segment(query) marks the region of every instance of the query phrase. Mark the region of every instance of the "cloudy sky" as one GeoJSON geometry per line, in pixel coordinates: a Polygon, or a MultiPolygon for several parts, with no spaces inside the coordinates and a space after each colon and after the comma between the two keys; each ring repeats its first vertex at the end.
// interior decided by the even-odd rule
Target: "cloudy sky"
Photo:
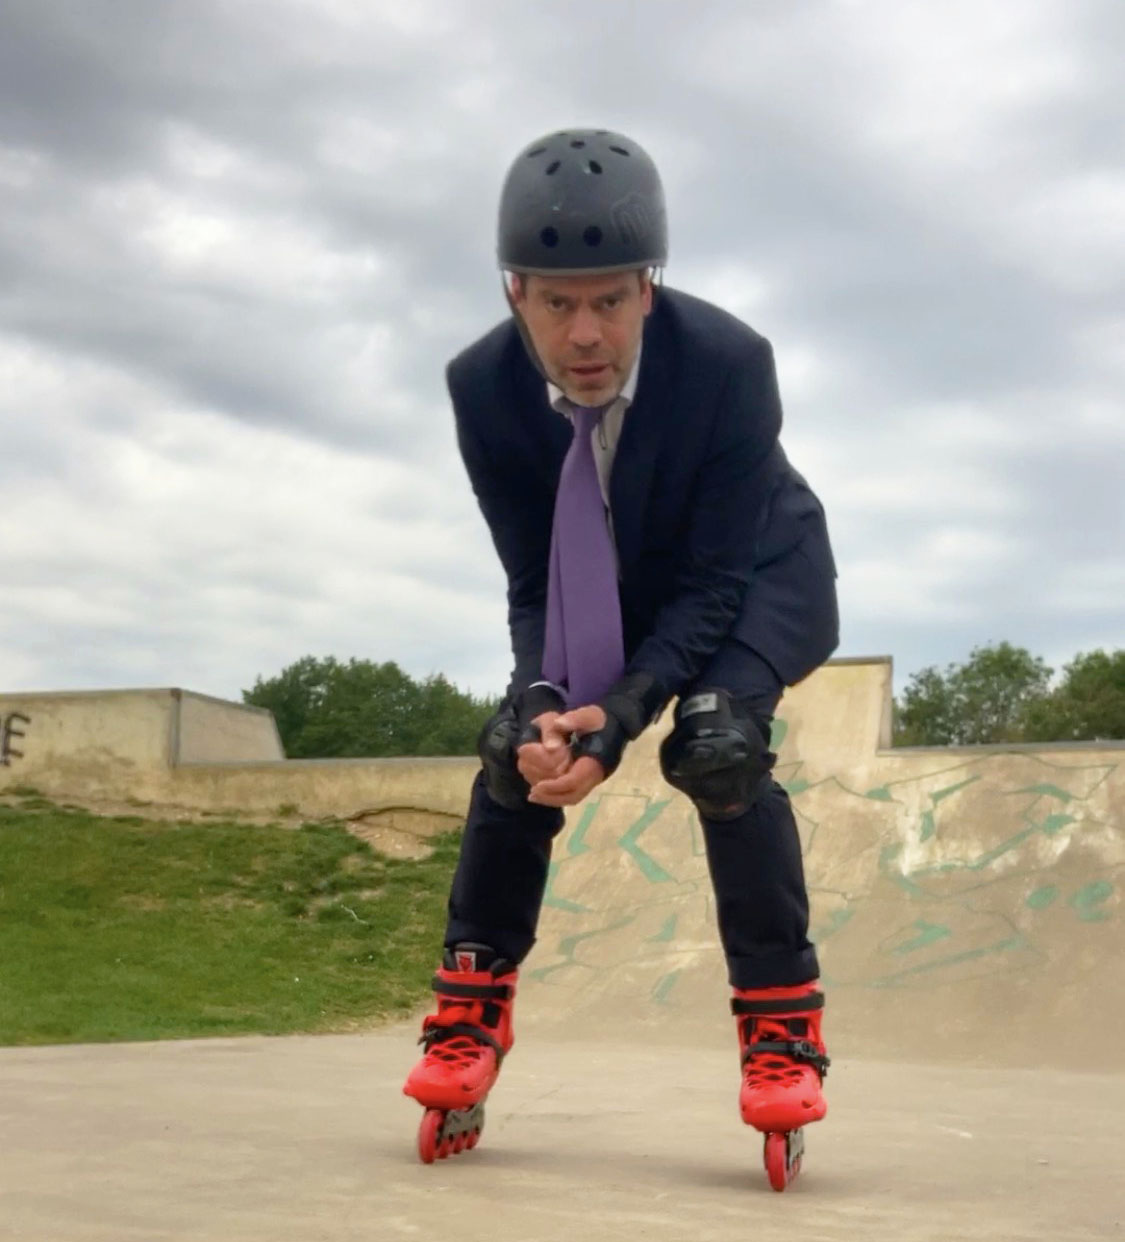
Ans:
{"type": "Polygon", "coordinates": [[[972,646],[1008,638],[1058,666],[1079,651],[1125,646],[1125,94],[1125,6],[1118,0],[538,0],[5,0],[0,7],[0,690],[176,685],[231,698],[305,654],[395,660],[417,677],[439,670],[474,692],[499,692],[509,672],[501,574],[458,460],[442,377],[444,361],[502,316],[493,226],[500,182],[513,155],[539,133],[577,125],[622,129],[649,149],[666,179],[672,244],[667,283],[716,300],[773,340],[786,409],[785,446],[825,501],[839,563],[844,655],[893,654],[899,688],[914,669],[966,658],[972,646]]]}

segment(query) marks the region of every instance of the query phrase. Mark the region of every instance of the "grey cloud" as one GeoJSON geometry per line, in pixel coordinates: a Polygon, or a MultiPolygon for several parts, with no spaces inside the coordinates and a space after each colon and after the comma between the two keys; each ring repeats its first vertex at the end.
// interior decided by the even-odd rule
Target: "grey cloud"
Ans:
{"type": "MultiPolygon", "coordinates": [[[[412,539],[420,577],[484,601],[496,599],[498,572],[455,454],[441,365],[502,313],[491,236],[499,184],[509,158],[531,136],[559,125],[605,123],[635,134],[665,168],[672,209],[672,285],[720,268],[770,291],[755,325],[782,345],[800,345],[825,371],[811,396],[789,404],[795,437],[816,442],[837,543],[845,593],[850,564],[916,557],[931,532],[957,520],[961,465],[974,462],[1012,501],[989,519],[1011,539],[984,574],[965,566],[952,585],[969,596],[969,616],[925,622],[852,603],[848,650],[894,649],[901,669],[963,655],[988,629],[1038,647],[1125,630],[1124,614],[1050,610],[1040,599],[1043,567],[1080,563],[1121,543],[1120,461],[1105,433],[1058,444],[1051,436],[1059,410],[1086,399],[1121,407],[1110,369],[1089,363],[1086,343],[1122,314],[1114,284],[1062,289],[1047,266],[1008,245],[1010,227],[1041,191],[1118,162],[1123,122],[1118,80],[1125,9],[1085,0],[1059,17],[1060,45],[1079,73],[979,119],[987,160],[959,173],[942,141],[909,157],[871,142],[872,65],[892,83],[903,66],[874,60],[862,37],[879,6],[741,3],[533,6],[497,2],[321,9],[293,3],[92,6],[9,0],[0,14],[0,144],[18,152],[19,173],[0,183],[0,331],[19,346],[130,377],[136,391],[100,390],[77,402],[64,424],[8,395],[0,477],[11,485],[72,478],[116,436],[145,441],[151,404],[210,411],[235,426],[337,446],[374,465],[384,457],[440,471],[444,499],[383,486],[364,503],[363,521],[381,522],[432,505],[434,550],[412,539]],[[261,232],[278,227],[341,263],[317,294],[199,262],[167,263],[136,233],[146,187],[173,204],[235,223],[261,263],[261,232]],[[902,446],[914,424],[969,401],[1009,431],[1010,444],[933,450],[949,494],[948,517],[923,506],[888,519],[877,468],[866,496],[846,489],[841,464],[864,456],[897,483],[910,467],[902,446]],[[194,167],[184,150],[196,141],[232,155],[217,173],[194,167]]],[[[399,638],[424,667],[429,646],[458,671],[502,664],[503,633],[464,638],[450,617],[399,638]]],[[[300,602],[307,567],[265,565],[245,581],[260,600],[300,602]]],[[[191,617],[152,623],[154,669],[192,628],[191,617]]],[[[296,609],[310,632],[361,643],[363,630],[296,609]]],[[[372,579],[394,583],[395,561],[372,549],[372,579]]],[[[58,677],[108,670],[91,656],[59,666],[58,677]]],[[[223,677],[244,684],[242,639],[223,677]]],[[[206,447],[193,446],[196,468],[206,477],[206,447]]],[[[94,560],[87,574],[126,574],[94,560]]],[[[1011,22],[1042,11],[1010,5],[1011,22]]],[[[39,577],[70,572],[55,561],[39,577]]]]}

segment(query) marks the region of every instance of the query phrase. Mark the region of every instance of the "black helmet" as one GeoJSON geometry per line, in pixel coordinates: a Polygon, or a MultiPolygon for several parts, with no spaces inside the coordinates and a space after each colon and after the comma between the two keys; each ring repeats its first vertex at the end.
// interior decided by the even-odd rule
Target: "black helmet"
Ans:
{"type": "Polygon", "coordinates": [[[665,266],[667,258],[667,227],[663,189],[654,163],[639,145],[623,135],[605,130],[580,129],[554,133],[530,144],[514,161],[503,186],[499,210],[498,257],[501,269],[526,274],[565,273],[575,275],[665,266]]]}

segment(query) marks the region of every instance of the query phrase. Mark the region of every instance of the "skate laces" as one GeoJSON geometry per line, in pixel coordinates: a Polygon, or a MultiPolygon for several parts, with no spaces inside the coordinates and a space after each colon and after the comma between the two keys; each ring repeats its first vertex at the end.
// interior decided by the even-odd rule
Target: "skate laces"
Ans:
{"type": "Polygon", "coordinates": [[[439,1003],[439,1013],[426,1020],[419,1043],[425,1045],[427,1058],[445,1063],[452,1067],[474,1064],[482,1060],[489,1050],[499,1052],[499,1045],[482,1029],[483,1003],[468,1004],[453,1001],[439,1003]]]}
{"type": "MultiPolygon", "coordinates": [[[[768,1018],[747,1018],[745,1025],[750,1028],[745,1033],[745,1076],[748,1083],[800,1081],[806,1071],[781,1046],[789,1046],[797,1032],[804,1036],[807,1030],[791,1031],[787,1022],[772,1021],[768,1018]]],[[[807,1028],[808,1022],[801,1022],[801,1026],[807,1028]]]]}
{"type": "Polygon", "coordinates": [[[745,1018],[743,1032],[744,1054],[743,1058],[744,1078],[750,1086],[761,1086],[767,1083],[788,1085],[800,1083],[816,1067],[809,1062],[822,1056],[817,1045],[808,1039],[809,1024],[806,1019],[745,1018]]]}

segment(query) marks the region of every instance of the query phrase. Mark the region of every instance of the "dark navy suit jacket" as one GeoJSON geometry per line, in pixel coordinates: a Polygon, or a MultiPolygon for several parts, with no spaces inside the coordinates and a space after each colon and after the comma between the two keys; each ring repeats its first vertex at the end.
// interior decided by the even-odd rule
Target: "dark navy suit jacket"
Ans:
{"type": "MultiPolygon", "coordinates": [[[[680,292],[661,288],[645,325],[637,390],[626,416],[611,475],[610,504],[617,547],[628,672],[648,671],[674,696],[693,682],[724,641],[740,641],[769,662],[787,685],[796,683],[829,657],[838,642],[835,571],[821,504],[778,444],[783,415],[769,341],[726,312],[680,292]]],[[[572,437],[571,424],[549,405],[545,381],[532,364],[515,325],[508,319],[452,360],[447,372],[461,454],[508,579],[509,619],[515,666],[509,692],[517,692],[541,677],[548,563],[554,499],[562,463],[572,437]]]]}

